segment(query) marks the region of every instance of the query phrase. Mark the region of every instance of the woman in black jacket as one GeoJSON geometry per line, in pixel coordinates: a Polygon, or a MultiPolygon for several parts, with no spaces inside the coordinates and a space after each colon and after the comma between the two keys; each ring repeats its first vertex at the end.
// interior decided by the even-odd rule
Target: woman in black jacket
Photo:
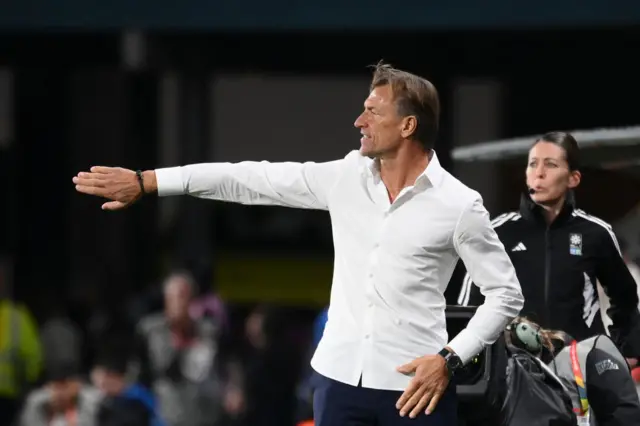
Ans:
{"type": "MultiPolygon", "coordinates": [[[[520,211],[502,214],[493,220],[494,228],[505,247],[514,265],[525,299],[522,315],[531,318],[546,328],[564,330],[579,340],[605,333],[596,286],[600,282],[609,298],[611,305],[607,312],[613,323],[609,329],[611,336],[633,366],[640,355],[640,321],[636,284],[622,258],[618,243],[610,225],[602,220],[576,208],[572,190],[580,185],[579,148],[573,135],[563,132],[549,132],[534,142],[529,152],[526,173],[527,190],[522,194],[520,211]]],[[[466,273],[457,303],[466,306],[479,306],[484,298],[466,273]]]]}

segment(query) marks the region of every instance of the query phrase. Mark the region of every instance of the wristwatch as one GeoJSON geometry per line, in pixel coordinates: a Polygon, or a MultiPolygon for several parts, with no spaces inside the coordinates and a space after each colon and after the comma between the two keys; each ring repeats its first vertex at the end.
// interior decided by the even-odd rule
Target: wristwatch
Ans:
{"type": "Polygon", "coordinates": [[[446,348],[444,348],[437,354],[443,357],[446,363],[449,377],[450,378],[460,369],[464,366],[459,356],[452,351],[446,348]]]}

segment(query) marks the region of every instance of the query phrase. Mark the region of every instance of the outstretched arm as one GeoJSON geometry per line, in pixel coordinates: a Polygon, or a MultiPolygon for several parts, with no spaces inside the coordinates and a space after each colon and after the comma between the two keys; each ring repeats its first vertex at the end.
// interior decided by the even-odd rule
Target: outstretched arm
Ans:
{"type": "Polygon", "coordinates": [[[344,169],[345,159],[331,162],[319,163],[280,163],[258,162],[224,163],[207,163],[145,171],[138,177],[134,171],[122,168],[100,167],[92,167],[90,172],[81,172],[73,180],[79,192],[102,197],[112,200],[103,205],[104,210],[116,210],[124,208],[135,202],[145,194],[157,192],[159,196],[190,195],[201,198],[247,204],[275,205],[327,210],[329,195],[344,169]]]}

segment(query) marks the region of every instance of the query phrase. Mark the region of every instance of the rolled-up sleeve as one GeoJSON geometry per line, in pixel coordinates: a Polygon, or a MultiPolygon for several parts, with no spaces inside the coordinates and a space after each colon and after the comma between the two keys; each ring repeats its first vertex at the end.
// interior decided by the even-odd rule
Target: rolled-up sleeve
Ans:
{"type": "Polygon", "coordinates": [[[463,211],[459,219],[454,236],[454,245],[470,276],[485,297],[485,301],[477,310],[465,329],[452,340],[448,346],[455,351],[464,363],[468,362],[488,345],[494,343],[509,322],[515,318],[523,307],[524,299],[513,265],[490,222],[488,213],[484,207],[481,198],[477,198],[468,208],[463,211]]]}
{"type": "Polygon", "coordinates": [[[188,195],[207,199],[257,205],[276,205],[290,207],[327,210],[330,191],[337,183],[345,165],[346,159],[321,163],[308,162],[302,163],[284,162],[280,163],[260,162],[220,163],[206,163],[170,168],[156,169],[156,176],[159,196],[188,195]]]}

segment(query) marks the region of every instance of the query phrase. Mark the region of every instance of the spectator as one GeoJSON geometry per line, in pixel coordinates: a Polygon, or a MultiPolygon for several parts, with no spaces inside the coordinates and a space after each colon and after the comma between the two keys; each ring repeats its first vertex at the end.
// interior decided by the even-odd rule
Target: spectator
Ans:
{"type": "Polygon", "coordinates": [[[295,355],[290,344],[284,340],[285,323],[280,321],[281,317],[276,313],[274,309],[266,306],[259,306],[248,315],[245,324],[245,345],[242,362],[243,374],[243,382],[242,386],[245,400],[244,424],[255,426],[288,426],[293,424],[294,420],[293,414],[295,407],[295,384],[297,377],[298,361],[293,359],[295,355]]]}
{"type": "Polygon", "coordinates": [[[128,360],[125,352],[116,349],[100,355],[92,371],[92,382],[105,398],[101,406],[99,416],[99,426],[108,425],[118,426],[130,424],[140,426],[164,426],[158,414],[155,398],[148,389],[137,383],[128,383],[126,377],[128,360]]]}
{"type": "MultiPolygon", "coordinates": [[[[313,370],[309,368],[298,387],[297,392],[297,402],[296,419],[298,426],[304,426],[313,420],[313,370]]],[[[315,351],[322,337],[328,317],[328,307],[325,307],[317,316],[313,322],[312,337],[309,353],[312,355],[315,351]]]]}
{"type": "Polygon", "coordinates": [[[42,369],[42,350],[38,331],[35,322],[27,308],[11,300],[11,290],[9,264],[7,260],[0,258],[0,372],[0,425],[9,425],[14,421],[19,409],[20,402],[24,396],[40,377],[42,369]]]}
{"type": "Polygon", "coordinates": [[[97,413],[101,398],[99,392],[94,388],[85,384],[80,380],[77,366],[70,363],[63,363],[48,371],[48,379],[44,386],[32,392],[28,397],[20,417],[20,426],[96,426],[97,413]]]}
{"type": "Polygon", "coordinates": [[[82,365],[82,333],[78,326],[72,321],[69,318],[64,311],[62,303],[58,303],[54,294],[50,294],[48,299],[50,303],[48,307],[49,314],[41,328],[40,334],[42,343],[42,348],[44,356],[44,366],[46,371],[53,369],[57,365],[66,362],[76,365],[82,365]]]}
{"type": "Polygon", "coordinates": [[[221,413],[221,383],[219,371],[217,367],[219,328],[209,319],[204,317],[196,319],[192,318],[189,312],[195,286],[192,278],[188,273],[174,273],[166,279],[164,286],[165,313],[148,316],[141,321],[138,327],[137,359],[139,367],[139,383],[150,387],[158,399],[162,417],[169,426],[201,426],[215,424],[221,413]]]}

